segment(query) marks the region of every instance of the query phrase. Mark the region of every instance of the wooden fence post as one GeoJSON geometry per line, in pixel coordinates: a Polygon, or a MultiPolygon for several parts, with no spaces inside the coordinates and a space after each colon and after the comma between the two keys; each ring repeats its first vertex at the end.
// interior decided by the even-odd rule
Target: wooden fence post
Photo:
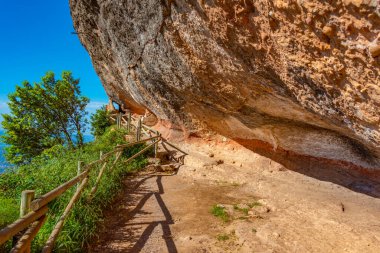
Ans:
{"type": "MultiPolygon", "coordinates": [[[[24,190],[21,195],[20,212],[20,218],[24,217],[26,215],[30,212],[31,212],[31,203],[33,200],[35,196],[35,191],[33,190],[24,190]]],[[[15,246],[16,245],[18,240],[20,239],[23,233],[24,232],[20,232],[20,234],[16,235],[13,239],[13,246],[15,246]]],[[[25,251],[24,252],[26,253],[30,253],[31,251],[31,244],[28,244],[25,251]]]]}
{"type": "MultiPolygon", "coordinates": [[[[81,169],[83,161],[78,161],[77,168],[77,175],[81,174],[81,169]]],[[[78,181],[77,186],[77,190],[80,184],[78,181]]]]}
{"type": "Polygon", "coordinates": [[[26,190],[22,192],[21,196],[20,213],[20,218],[24,216],[30,212],[31,210],[31,203],[33,200],[35,196],[35,191],[33,190],[26,190]]]}
{"type": "Polygon", "coordinates": [[[141,116],[138,121],[138,123],[136,131],[136,141],[140,141],[141,135],[141,122],[142,124],[141,120],[141,116]]]}
{"type": "MultiPolygon", "coordinates": [[[[157,142],[154,147],[154,152],[155,158],[157,158],[158,148],[158,146],[159,142],[157,142]]],[[[159,137],[160,139],[161,135],[161,134],[157,132],[157,134],[159,137]]]]}
{"type": "Polygon", "coordinates": [[[117,123],[118,125],[117,126],[120,130],[121,126],[122,122],[121,123],[122,119],[121,120],[122,116],[121,112],[120,111],[117,117],[118,119],[117,123]]]}
{"type": "Polygon", "coordinates": [[[131,130],[131,112],[129,112],[128,115],[127,127],[128,133],[129,134],[131,130]]]}

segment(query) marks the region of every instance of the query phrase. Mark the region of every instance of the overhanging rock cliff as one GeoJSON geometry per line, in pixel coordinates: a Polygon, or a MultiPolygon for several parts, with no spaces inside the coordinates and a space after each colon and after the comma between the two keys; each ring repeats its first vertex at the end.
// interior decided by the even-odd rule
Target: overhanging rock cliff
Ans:
{"type": "Polygon", "coordinates": [[[290,167],[308,166],[312,169],[319,166],[348,167],[376,174],[380,171],[380,56],[380,5],[377,0],[347,0],[327,1],[277,0],[273,1],[255,0],[70,0],[71,11],[76,31],[91,57],[109,97],[142,114],[147,109],[156,115],[164,125],[170,124],[181,130],[184,136],[199,135],[211,131],[230,138],[254,151],[270,157],[290,167]]]}

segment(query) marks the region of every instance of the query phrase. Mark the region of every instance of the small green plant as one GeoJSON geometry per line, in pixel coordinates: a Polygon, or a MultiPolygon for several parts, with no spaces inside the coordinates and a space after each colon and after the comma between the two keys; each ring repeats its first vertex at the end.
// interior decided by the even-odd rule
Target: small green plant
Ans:
{"type": "Polygon", "coordinates": [[[217,236],[218,241],[225,241],[230,239],[229,235],[227,234],[221,234],[217,236]]]}
{"type": "Polygon", "coordinates": [[[252,232],[255,233],[258,231],[254,228],[252,228],[252,232]]]}
{"type": "Polygon", "coordinates": [[[233,207],[235,211],[236,210],[239,211],[245,214],[246,215],[248,215],[249,209],[247,208],[240,208],[236,203],[233,207]]]}
{"type": "Polygon", "coordinates": [[[214,205],[211,209],[211,213],[216,217],[220,218],[223,222],[227,222],[231,219],[230,218],[228,214],[225,209],[225,207],[218,205],[214,205]]]}
{"type": "Polygon", "coordinates": [[[249,209],[247,208],[241,208],[240,211],[244,213],[246,215],[248,215],[249,209]]]}

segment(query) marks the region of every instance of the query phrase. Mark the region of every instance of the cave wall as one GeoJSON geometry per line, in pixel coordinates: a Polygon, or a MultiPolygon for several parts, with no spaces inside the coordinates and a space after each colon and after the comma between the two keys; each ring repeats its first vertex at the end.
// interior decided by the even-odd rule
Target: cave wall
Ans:
{"type": "Polygon", "coordinates": [[[265,143],[269,152],[286,152],[299,156],[334,161],[374,171],[380,171],[380,76],[380,3],[376,0],[347,0],[329,1],[277,0],[271,1],[253,0],[70,0],[71,13],[75,28],[82,43],[89,53],[106,91],[112,99],[141,114],[147,109],[156,115],[162,124],[181,132],[183,137],[219,134],[234,140],[257,152],[257,143],[265,143]]]}

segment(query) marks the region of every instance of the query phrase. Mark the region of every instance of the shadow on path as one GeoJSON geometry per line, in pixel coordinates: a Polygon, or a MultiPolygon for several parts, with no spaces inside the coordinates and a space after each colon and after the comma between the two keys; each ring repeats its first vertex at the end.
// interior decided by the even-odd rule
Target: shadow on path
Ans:
{"type": "Polygon", "coordinates": [[[163,240],[164,238],[169,253],[174,253],[178,252],[174,243],[169,225],[174,223],[171,215],[160,194],[164,194],[164,189],[162,183],[162,175],[158,175],[156,180],[159,191],[158,192],[150,193],[146,194],[135,209],[130,213],[132,219],[134,215],[141,209],[149,198],[154,195],[161,209],[161,210],[165,217],[165,221],[157,221],[151,222],[141,235],[141,236],[130,251],[131,252],[140,252],[143,248],[153,232],[157,225],[161,225],[163,232],[163,240]]]}
{"type": "Polygon", "coordinates": [[[154,239],[163,240],[168,252],[173,253],[178,252],[171,233],[170,225],[174,224],[172,216],[162,197],[165,192],[162,182],[163,177],[173,175],[166,175],[158,174],[154,172],[139,176],[126,179],[125,184],[125,189],[122,194],[120,199],[115,202],[113,209],[108,211],[105,216],[104,229],[100,232],[98,241],[88,247],[88,252],[141,252],[147,244],[150,238],[154,235],[154,239]],[[151,209],[153,201],[157,203],[160,210],[154,210],[154,213],[143,210],[149,200],[151,209]],[[160,227],[159,236],[154,231],[160,227]],[[135,207],[130,211],[131,205],[135,207]],[[156,178],[155,183],[152,181],[156,178]]]}

